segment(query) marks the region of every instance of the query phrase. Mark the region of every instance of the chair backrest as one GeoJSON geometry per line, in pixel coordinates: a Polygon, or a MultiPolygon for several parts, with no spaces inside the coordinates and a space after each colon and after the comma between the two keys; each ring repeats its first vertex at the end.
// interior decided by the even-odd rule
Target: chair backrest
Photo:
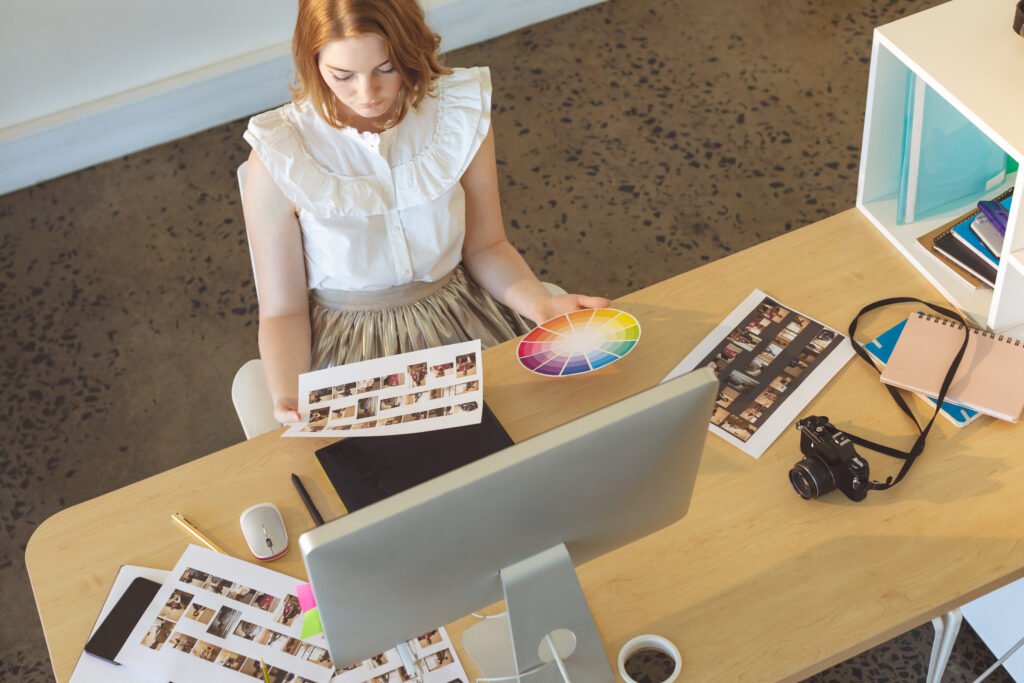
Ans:
{"type": "MultiPolygon", "coordinates": [[[[237,169],[236,173],[240,196],[244,201],[244,187],[247,169],[247,161],[244,161],[237,169]]],[[[250,260],[254,284],[258,300],[259,296],[259,292],[253,254],[251,244],[248,240],[248,234],[246,231],[247,239],[247,243],[249,248],[250,260]]]]}
{"type": "Polygon", "coordinates": [[[274,419],[273,408],[273,400],[267,382],[261,359],[248,360],[236,373],[231,388],[232,401],[245,435],[249,439],[282,426],[274,419]]]}
{"type": "MultiPolygon", "coordinates": [[[[261,359],[248,360],[236,373],[231,388],[232,401],[246,437],[248,439],[280,427],[273,415],[273,401],[267,382],[261,359]]],[[[240,195],[244,196],[244,188],[247,166],[247,162],[243,162],[236,171],[240,195]]],[[[251,244],[249,250],[254,283],[256,286],[256,273],[251,244]]],[[[258,286],[256,288],[258,298],[258,286]]]]}

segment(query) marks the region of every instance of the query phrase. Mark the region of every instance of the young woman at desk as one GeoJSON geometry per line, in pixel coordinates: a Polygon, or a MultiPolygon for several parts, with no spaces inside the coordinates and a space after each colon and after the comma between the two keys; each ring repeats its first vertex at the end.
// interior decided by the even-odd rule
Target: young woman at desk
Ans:
{"type": "Polygon", "coordinates": [[[244,137],[251,145],[244,195],[244,215],[253,253],[260,305],[259,346],[279,421],[297,422],[297,376],[309,370],[477,338],[487,347],[530,330],[523,317],[538,322],[575,309],[607,306],[607,299],[571,294],[551,297],[505,236],[500,209],[493,134],[490,128],[490,80],[487,68],[447,70],[437,62],[438,36],[427,28],[417,0],[300,0],[293,45],[296,74],[292,103],[252,118],[244,137]]]}

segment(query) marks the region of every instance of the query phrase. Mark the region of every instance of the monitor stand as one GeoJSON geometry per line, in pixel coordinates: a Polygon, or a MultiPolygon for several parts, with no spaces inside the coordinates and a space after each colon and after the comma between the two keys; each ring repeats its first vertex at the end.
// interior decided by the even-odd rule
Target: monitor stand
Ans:
{"type": "Polygon", "coordinates": [[[563,543],[500,570],[508,619],[487,619],[465,630],[461,643],[484,677],[520,676],[530,683],[561,683],[569,679],[573,683],[614,683],[615,679],[569,554],[563,543]],[[547,637],[552,633],[557,655],[553,656],[547,637]],[[563,676],[556,656],[568,676],[563,676]],[[542,667],[546,670],[526,675],[542,667]]]}

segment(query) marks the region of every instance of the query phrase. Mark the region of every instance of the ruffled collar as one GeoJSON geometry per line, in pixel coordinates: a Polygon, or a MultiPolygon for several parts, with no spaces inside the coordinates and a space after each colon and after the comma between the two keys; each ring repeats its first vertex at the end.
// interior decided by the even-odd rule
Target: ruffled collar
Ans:
{"type": "Polygon", "coordinates": [[[310,151],[304,131],[328,126],[309,104],[290,104],[252,118],[245,135],[286,196],[302,209],[325,218],[362,215],[377,215],[430,203],[444,194],[461,178],[487,133],[490,123],[490,81],[488,69],[459,69],[439,79],[436,112],[432,121],[406,119],[397,127],[381,134],[360,132],[353,128],[331,129],[335,135],[376,151],[403,125],[432,125],[433,129],[419,149],[409,159],[390,168],[384,163],[374,163],[366,174],[345,175],[325,166],[310,151]]]}

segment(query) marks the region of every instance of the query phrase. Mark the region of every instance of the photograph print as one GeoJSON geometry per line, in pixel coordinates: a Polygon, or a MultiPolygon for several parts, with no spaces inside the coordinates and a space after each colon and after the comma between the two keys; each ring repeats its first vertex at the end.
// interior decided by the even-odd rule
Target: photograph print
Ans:
{"type": "Polygon", "coordinates": [[[410,382],[410,386],[415,387],[420,387],[425,386],[427,377],[427,364],[424,362],[408,366],[407,370],[409,375],[410,382]]]}
{"type": "Polygon", "coordinates": [[[742,304],[732,311],[719,328],[729,331],[713,333],[703,340],[669,376],[674,376],[691,368],[710,367],[718,378],[719,389],[710,429],[756,457],[784,430],[789,415],[807,401],[849,358],[849,344],[843,345],[843,353],[827,363],[829,369],[823,379],[810,371],[822,365],[845,338],[841,334],[755,290],[742,304]],[[776,414],[782,416],[777,421],[771,418],[776,414]],[[800,386],[811,387],[802,392],[800,386]],[[755,437],[764,428],[764,435],[755,437]]]}
{"type": "Polygon", "coordinates": [[[216,610],[202,605],[193,601],[185,611],[184,617],[196,621],[201,624],[209,624],[216,612],[216,610]]]}
{"type": "Polygon", "coordinates": [[[175,632],[168,641],[168,645],[175,650],[176,650],[186,653],[190,653],[198,640],[197,638],[183,634],[179,632],[175,632]]]}
{"type": "Polygon", "coordinates": [[[206,630],[208,634],[225,639],[241,615],[240,611],[224,605],[219,610],[206,630]]]}
{"type": "Polygon", "coordinates": [[[462,404],[477,403],[482,390],[482,369],[479,340],[357,362],[300,375],[300,412],[306,420],[289,427],[284,436],[321,436],[323,431],[338,433],[344,431],[346,437],[407,433],[473,424],[480,420],[480,410],[463,410],[462,404]],[[317,404],[303,402],[317,398],[317,404]],[[428,416],[442,419],[427,420],[428,416]]]}
{"type": "Polygon", "coordinates": [[[191,568],[187,568],[178,581],[184,583],[202,588],[209,578],[208,574],[199,570],[191,568]]]}
{"type": "Polygon", "coordinates": [[[464,354],[456,357],[456,376],[460,378],[475,374],[476,370],[476,353],[471,353],[469,354],[464,354]]]}
{"type": "Polygon", "coordinates": [[[175,589],[159,613],[159,616],[171,621],[177,621],[181,618],[194,596],[179,589],[175,589]]]}

